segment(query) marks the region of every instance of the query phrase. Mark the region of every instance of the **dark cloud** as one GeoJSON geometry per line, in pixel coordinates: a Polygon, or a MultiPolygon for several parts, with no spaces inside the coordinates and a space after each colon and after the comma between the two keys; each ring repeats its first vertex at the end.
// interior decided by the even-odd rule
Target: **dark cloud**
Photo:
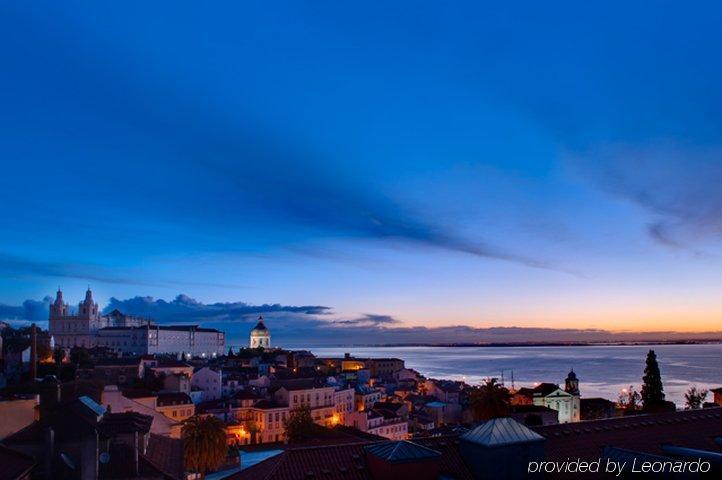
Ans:
{"type": "Polygon", "coordinates": [[[49,306],[52,300],[52,297],[45,297],[42,301],[32,300],[25,300],[21,306],[15,306],[0,304],[0,319],[7,320],[45,321],[48,319],[49,311],[49,306]]]}
{"type": "Polygon", "coordinates": [[[338,325],[370,326],[389,325],[399,324],[401,321],[391,316],[386,315],[368,314],[364,314],[363,316],[355,319],[339,320],[334,321],[331,323],[338,325]]]}
{"type": "Polygon", "coordinates": [[[125,313],[151,318],[160,323],[208,323],[239,322],[250,321],[249,317],[261,314],[290,313],[301,316],[314,315],[323,315],[329,313],[331,307],[319,306],[290,306],[275,304],[252,305],[242,302],[233,302],[205,304],[185,295],[181,294],[171,301],[145,296],[137,296],[129,299],[121,300],[112,297],[103,311],[108,312],[117,309],[125,313]]]}
{"type": "MultiPolygon", "coordinates": [[[[242,302],[232,302],[205,304],[185,295],[179,295],[171,301],[140,296],[122,300],[112,298],[103,311],[108,312],[116,308],[126,313],[152,318],[159,323],[199,324],[225,330],[228,344],[235,346],[246,345],[248,333],[257,316],[263,314],[277,346],[308,347],[328,345],[457,344],[604,342],[722,339],[722,331],[691,333],[667,332],[614,332],[598,329],[570,329],[507,327],[476,328],[464,325],[440,327],[402,327],[399,320],[391,316],[376,314],[365,314],[357,318],[336,320],[326,318],[332,309],[324,306],[289,306],[277,304],[252,305],[242,302]]],[[[50,296],[41,301],[27,300],[20,306],[0,305],[0,320],[10,320],[16,323],[29,321],[42,322],[47,320],[50,296]]]]}

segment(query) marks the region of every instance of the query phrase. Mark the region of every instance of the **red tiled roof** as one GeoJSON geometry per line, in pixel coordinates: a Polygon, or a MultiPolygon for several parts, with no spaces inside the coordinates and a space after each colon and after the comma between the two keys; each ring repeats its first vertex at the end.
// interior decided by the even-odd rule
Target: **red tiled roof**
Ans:
{"type": "MultiPolygon", "coordinates": [[[[364,446],[375,444],[379,442],[365,442],[355,444],[289,449],[282,453],[227,478],[226,480],[302,480],[312,474],[316,478],[327,480],[373,480],[371,472],[366,461],[364,446]]],[[[473,480],[472,475],[460,457],[456,437],[436,437],[425,439],[418,439],[413,441],[424,446],[441,452],[440,463],[441,474],[462,480],[473,480]]]]}
{"type": "Polygon", "coordinates": [[[25,454],[0,445],[0,475],[0,480],[15,480],[23,477],[28,474],[35,465],[35,460],[31,457],[25,454]]]}
{"type": "Polygon", "coordinates": [[[192,400],[188,394],[181,392],[170,392],[166,393],[159,393],[157,397],[157,406],[185,405],[192,404],[192,400]]]}
{"type": "Polygon", "coordinates": [[[144,434],[149,432],[153,421],[153,416],[141,414],[137,412],[129,411],[120,413],[106,413],[99,424],[99,426],[104,433],[109,436],[113,436],[124,433],[130,433],[139,432],[144,434]]]}
{"type": "Polygon", "coordinates": [[[150,434],[148,445],[144,459],[157,469],[169,476],[176,479],[184,478],[183,459],[183,444],[182,440],[154,434],[150,434]]]}
{"type": "Polygon", "coordinates": [[[568,458],[597,459],[602,455],[603,448],[607,445],[639,452],[658,455],[665,455],[661,448],[662,444],[672,444],[692,448],[718,452],[719,448],[714,441],[715,437],[722,437],[722,407],[708,409],[622,417],[609,419],[585,421],[577,423],[534,427],[533,430],[545,437],[545,455],[548,460],[563,460],[568,458]]]}

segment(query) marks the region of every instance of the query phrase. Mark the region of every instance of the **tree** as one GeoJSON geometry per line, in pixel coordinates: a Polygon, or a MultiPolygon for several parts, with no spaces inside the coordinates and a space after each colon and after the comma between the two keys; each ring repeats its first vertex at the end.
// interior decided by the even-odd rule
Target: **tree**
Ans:
{"type": "Polygon", "coordinates": [[[289,442],[299,442],[312,437],[316,427],[313,420],[310,407],[306,405],[303,405],[292,410],[289,416],[284,422],[285,434],[289,442]]]}
{"type": "Polygon", "coordinates": [[[487,380],[484,384],[472,391],[470,397],[470,403],[475,421],[484,421],[493,418],[507,416],[509,413],[509,407],[511,395],[507,389],[498,383],[496,378],[492,378],[487,380]]]}
{"type": "Polygon", "coordinates": [[[88,350],[82,347],[73,347],[70,351],[70,361],[78,367],[82,365],[90,363],[91,359],[90,354],[88,350]]]}
{"type": "Polygon", "coordinates": [[[700,390],[695,386],[691,386],[685,394],[685,410],[693,410],[702,408],[704,401],[708,394],[708,390],[700,390]]]}
{"type": "Polygon", "coordinates": [[[257,422],[253,420],[248,420],[246,423],[246,428],[249,433],[250,441],[251,444],[257,444],[257,436],[261,429],[257,422]]]}
{"type": "Polygon", "coordinates": [[[227,355],[229,358],[233,358],[234,357],[234,353],[232,347],[229,347],[227,355]]]}
{"type": "Polygon", "coordinates": [[[654,350],[649,350],[646,360],[646,365],[643,378],[643,383],[641,393],[641,397],[644,411],[653,411],[661,409],[665,407],[665,396],[662,383],[660,370],[654,350]]]}
{"type": "Polygon", "coordinates": [[[618,401],[619,406],[621,407],[625,415],[635,414],[639,408],[639,404],[641,396],[631,385],[627,388],[623,388],[620,393],[618,401]]]}
{"type": "Polygon", "coordinates": [[[201,416],[195,415],[185,420],[182,430],[184,464],[186,469],[200,474],[201,479],[205,478],[206,472],[215,470],[224,464],[228,450],[226,442],[226,433],[224,425],[220,420],[213,416],[201,416]]]}
{"type": "Polygon", "coordinates": [[[62,367],[62,363],[65,357],[65,352],[63,348],[59,346],[56,346],[53,351],[52,357],[57,366],[57,377],[60,382],[60,380],[62,367]]]}

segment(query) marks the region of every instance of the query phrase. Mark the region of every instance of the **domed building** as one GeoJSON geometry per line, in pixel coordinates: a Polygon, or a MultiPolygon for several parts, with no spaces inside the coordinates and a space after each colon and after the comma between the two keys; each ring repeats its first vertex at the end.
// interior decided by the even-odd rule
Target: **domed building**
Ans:
{"type": "Polygon", "coordinates": [[[265,327],[263,316],[261,315],[258,322],[255,327],[251,330],[250,335],[250,340],[249,344],[250,348],[255,348],[262,347],[267,349],[271,347],[271,339],[270,332],[266,326],[265,327]]]}

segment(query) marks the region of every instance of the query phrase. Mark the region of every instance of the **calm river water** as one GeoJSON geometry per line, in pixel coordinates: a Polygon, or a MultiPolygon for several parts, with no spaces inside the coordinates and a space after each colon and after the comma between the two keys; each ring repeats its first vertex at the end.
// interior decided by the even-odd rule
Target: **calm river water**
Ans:
{"type": "MultiPolygon", "coordinates": [[[[551,382],[563,384],[566,375],[572,367],[580,379],[580,389],[583,397],[601,397],[616,400],[621,389],[630,385],[639,388],[645,364],[646,352],[653,348],[657,355],[668,400],[674,401],[680,409],[684,405],[683,394],[691,384],[703,388],[713,388],[722,386],[722,344],[703,345],[588,346],[500,347],[322,347],[310,349],[318,356],[342,356],[346,351],[358,357],[397,357],[405,360],[407,367],[415,369],[427,377],[455,379],[475,384],[490,376],[501,377],[503,372],[505,383],[510,386],[512,370],[516,387],[530,386],[535,382],[551,382]]],[[[713,395],[709,394],[707,400],[711,401],[713,395]]]]}

